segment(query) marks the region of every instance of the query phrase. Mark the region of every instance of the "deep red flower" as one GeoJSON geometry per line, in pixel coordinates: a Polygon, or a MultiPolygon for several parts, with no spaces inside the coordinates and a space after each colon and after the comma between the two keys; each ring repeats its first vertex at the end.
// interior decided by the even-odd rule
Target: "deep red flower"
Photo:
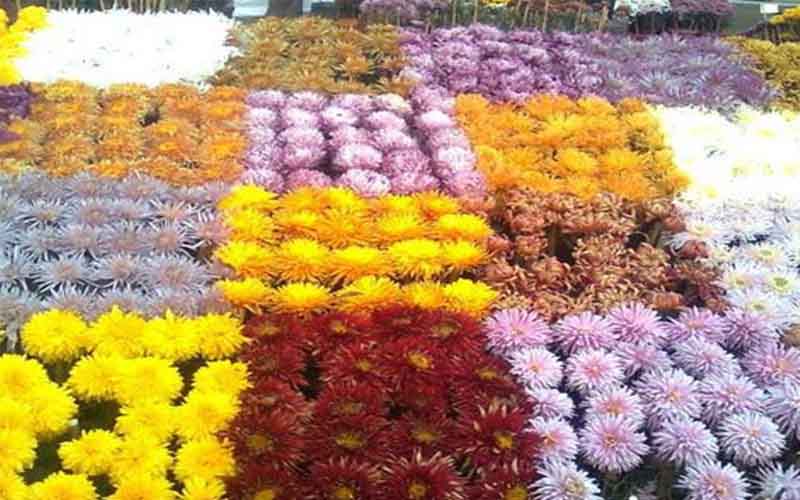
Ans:
{"type": "Polygon", "coordinates": [[[372,318],[376,335],[384,341],[393,340],[407,336],[424,335],[428,330],[430,323],[430,318],[429,314],[419,308],[397,305],[377,310],[372,313],[372,318]]]}
{"type": "Polygon", "coordinates": [[[534,500],[534,495],[528,488],[534,481],[536,475],[534,466],[531,458],[523,461],[517,461],[481,471],[481,478],[477,480],[475,485],[471,488],[469,498],[476,500],[534,500]]]}
{"type": "Polygon", "coordinates": [[[438,452],[447,455],[451,454],[454,448],[453,435],[453,426],[454,422],[443,413],[434,413],[426,416],[419,416],[411,414],[404,415],[398,420],[393,422],[389,440],[392,454],[396,456],[410,456],[419,451],[425,456],[430,456],[438,452]]]}
{"type": "Polygon", "coordinates": [[[465,500],[465,482],[457,473],[450,459],[440,454],[433,455],[429,458],[424,458],[422,454],[417,453],[409,458],[403,457],[384,467],[385,480],[382,486],[383,498],[395,500],[405,499],[414,500],[465,500]]]}
{"type": "Polygon", "coordinates": [[[297,388],[305,382],[303,372],[305,366],[306,354],[299,346],[287,343],[273,344],[249,345],[240,353],[240,360],[247,363],[251,378],[256,381],[268,378],[274,378],[282,380],[297,388]]]}
{"type": "Polygon", "coordinates": [[[310,498],[322,500],[382,500],[378,488],[381,475],[377,467],[366,462],[361,462],[345,458],[318,463],[311,466],[309,476],[310,484],[310,498]]]}
{"type": "Polygon", "coordinates": [[[511,375],[509,363],[503,359],[483,352],[454,354],[453,370],[448,375],[451,381],[454,406],[461,412],[475,412],[479,406],[487,407],[494,403],[501,403],[510,406],[517,406],[521,404],[527,404],[527,399],[522,388],[511,375]]]}
{"type": "Polygon", "coordinates": [[[339,418],[373,415],[383,416],[387,411],[387,400],[388,394],[384,391],[368,385],[336,384],[328,384],[319,396],[315,404],[315,420],[320,421],[335,420],[339,418]]]}
{"type": "Polygon", "coordinates": [[[457,430],[456,449],[458,454],[468,457],[471,465],[478,467],[491,467],[529,459],[536,451],[538,438],[532,433],[525,430],[528,415],[519,408],[502,405],[493,405],[487,408],[479,408],[479,412],[472,414],[465,414],[459,417],[457,424],[457,430]]]}
{"type": "Polygon", "coordinates": [[[229,480],[227,484],[228,497],[240,500],[261,500],[265,499],[278,500],[300,500],[304,498],[303,482],[296,470],[290,467],[275,466],[270,464],[238,464],[238,473],[235,479],[229,480]]]}
{"type": "Polygon", "coordinates": [[[366,342],[372,339],[372,324],[368,315],[349,314],[341,312],[332,312],[315,317],[311,320],[309,326],[315,333],[318,339],[317,347],[324,352],[357,342],[366,342]]]}
{"type": "Polygon", "coordinates": [[[479,322],[467,316],[443,311],[432,311],[427,313],[424,323],[426,327],[425,337],[429,339],[452,355],[463,355],[479,353],[483,351],[484,340],[479,322]]]}
{"type": "Polygon", "coordinates": [[[398,385],[391,393],[392,404],[394,412],[409,412],[418,416],[425,416],[443,414],[447,413],[450,408],[449,390],[450,386],[445,376],[437,380],[409,380],[398,385]]]}
{"type": "Polygon", "coordinates": [[[381,351],[376,344],[363,342],[365,343],[357,343],[344,347],[322,358],[320,365],[323,381],[328,384],[345,384],[368,385],[383,388],[387,380],[387,369],[382,358],[381,351]]]}
{"type": "Polygon", "coordinates": [[[244,329],[244,334],[252,340],[252,345],[283,345],[287,344],[300,347],[313,341],[311,334],[304,334],[303,322],[296,317],[286,315],[268,314],[253,317],[246,322],[244,329]]]}
{"type": "Polygon", "coordinates": [[[301,394],[287,383],[276,378],[268,377],[258,381],[240,396],[241,406],[241,414],[264,413],[274,411],[282,411],[293,415],[300,420],[306,420],[311,417],[312,403],[308,402],[301,394]]]}
{"type": "Polygon", "coordinates": [[[241,464],[267,465],[271,464],[283,467],[297,465],[303,458],[303,453],[305,426],[296,416],[290,413],[279,411],[272,411],[264,413],[256,413],[244,412],[236,417],[229,429],[223,434],[232,442],[237,462],[241,464]]]}
{"type": "Polygon", "coordinates": [[[358,460],[380,462],[387,454],[387,435],[390,423],[387,419],[378,416],[368,415],[345,417],[330,421],[322,420],[317,420],[316,415],[309,427],[306,442],[306,451],[309,458],[314,462],[323,462],[331,459],[348,458],[358,460]]]}
{"type": "Polygon", "coordinates": [[[386,365],[391,385],[396,388],[409,383],[437,383],[442,382],[442,376],[447,373],[450,368],[449,360],[446,352],[428,339],[413,336],[401,338],[383,345],[382,350],[383,363],[386,365]]]}

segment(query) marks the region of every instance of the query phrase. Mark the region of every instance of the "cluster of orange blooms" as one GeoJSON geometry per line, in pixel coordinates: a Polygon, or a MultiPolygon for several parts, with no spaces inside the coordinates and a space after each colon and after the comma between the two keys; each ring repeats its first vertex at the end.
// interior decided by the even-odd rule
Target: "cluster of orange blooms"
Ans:
{"type": "Polygon", "coordinates": [[[215,180],[229,181],[237,178],[241,171],[240,161],[247,144],[241,120],[246,110],[243,90],[229,87],[216,87],[204,93],[193,87],[179,84],[170,84],[152,89],[134,84],[119,84],[102,91],[72,80],[37,86],[33,90],[37,97],[29,119],[13,121],[7,129],[21,136],[21,140],[0,145],[0,156],[7,159],[3,162],[6,170],[31,167],[43,169],[52,175],[65,176],[85,171],[101,176],[122,177],[134,171],[140,171],[175,185],[193,185],[215,180]]]}
{"type": "Polygon", "coordinates": [[[628,99],[614,105],[602,98],[588,97],[576,100],[561,96],[544,95],[534,97],[523,104],[493,104],[480,95],[460,95],[456,101],[457,116],[472,142],[478,156],[478,167],[486,176],[491,187],[497,190],[526,186],[547,193],[568,193],[588,199],[602,192],[611,192],[631,200],[643,200],[672,195],[686,185],[686,180],[673,166],[671,151],[666,145],[656,118],[640,100],[628,99]]]}

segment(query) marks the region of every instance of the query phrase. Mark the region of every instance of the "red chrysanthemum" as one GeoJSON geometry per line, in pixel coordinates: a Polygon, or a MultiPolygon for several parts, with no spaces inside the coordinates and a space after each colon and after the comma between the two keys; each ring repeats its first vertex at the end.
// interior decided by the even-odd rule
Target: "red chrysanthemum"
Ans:
{"type": "Polygon", "coordinates": [[[493,405],[487,408],[479,408],[478,413],[462,415],[457,422],[458,434],[456,450],[460,454],[469,458],[471,465],[478,467],[489,467],[512,463],[515,460],[521,461],[533,456],[536,450],[537,438],[534,434],[525,429],[528,415],[519,408],[502,405],[493,405]]]}
{"type": "Polygon", "coordinates": [[[425,459],[422,454],[416,453],[410,458],[402,458],[384,467],[385,481],[382,488],[383,498],[390,499],[429,500],[461,500],[465,498],[465,482],[456,472],[451,460],[443,455],[437,454],[425,459]]]}
{"type": "Polygon", "coordinates": [[[305,361],[306,355],[299,346],[286,343],[274,344],[249,345],[240,353],[240,360],[247,363],[249,371],[253,380],[258,380],[266,378],[274,378],[282,380],[296,387],[302,385],[305,381],[302,373],[305,367],[305,361]]]}
{"type": "Polygon", "coordinates": [[[381,478],[380,472],[375,466],[368,463],[342,458],[312,465],[310,469],[309,482],[310,498],[325,500],[378,500],[384,498],[379,495],[378,485],[381,478]]]}
{"type": "Polygon", "coordinates": [[[316,462],[326,461],[331,459],[348,458],[358,460],[378,462],[386,456],[387,450],[387,435],[390,423],[384,418],[372,415],[339,418],[334,421],[321,421],[314,418],[306,438],[306,451],[309,458],[316,462]]]}
{"type": "Polygon", "coordinates": [[[420,336],[425,335],[430,325],[430,316],[424,311],[420,309],[406,306],[392,306],[386,308],[377,310],[372,313],[372,319],[376,335],[384,340],[394,340],[406,336],[420,336]]]}
{"type": "Polygon", "coordinates": [[[428,312],[424,322],[426,326],[425,336],[450,354],[458,356],[482,353],[485,342],[481,330],[481,324],[473,318],[463,315],[438,310],[428,312]]]}
{"type": "Polygon", "coordinates": [[[470,490],[469,498],[476,500],[534,500],[533,494],[529,489],[536,476],[532,460],[528,459],[523,461],[517,461],[492,468],[483,470],[480,478],[470,490]]]}
{"type": "Polygon", "coordinates": [[[229,497],[241,500],[300,500],[305,498],[303,487],[304,482],[294,468],[276,466],[269,464],[238,464],[238,473],[235,479],[228,481],[227,488],[229,497]]]}
{"type": "Polygon", "coordinates": [[[424,416],[446,413],[449,408],[449,384],[445,376],[435,381],[427,380],[420,381],[412,380],[399,384],[391,393],[392,404],[394,412],[409,412],[415,415],[424,416]]]}
{"type": "Polygon", "coordinates": [[[240,396],[241,406],[240,414],[253,414],[280,411],[294,415],[299,420],[304,421],[310,418],[313,404],[306,401],[302,394],[301,394],[287,383],[276,378],[268,377],[258,381],[240,396]]]}
{"type": "Polygon", "coordinates": [[[443,375],[447,373],[450,368],[447,353],[427,339],[412,336],[403,338],[384,344],[382,348],[384,362],[387,367],[390,383],[393,387],[398,387],[408,383],[434,383],[441,382],[443,375]]]}
{"type": "Polygon", "coordinates": [[[527,404],[527,399],[522,389],[510,373],[510,365],[503,359],[488,354],[484,352],[477,353],[455,354],[452,372],[448,374],[452,385],[452,395],[455,407],[461,412],[476,412],[479,406],[487,407],[493,404],[505,404],[509,406],[517,406],[521,404],[527,404]]]}
{"type": "Polygon", "coordinates": [[[343,418],[370,415],[382,416],[388,411],[387,400],[387,394],[379,389],[367,385],[329,384],[320,394],[316,401],[315,420],[320,421],[329,421],[343,418]]]}
{"type": "Polygon", "coordinates": [[[244,335],[250,338],[255,346],[262,345],[290,345],[299,347],[313,342],[313,335],[305,331],[302,321],[295,316],[275,314],[256,316],[247,321],[244,328],[244,335]]]}
{"type": "Polygon", "coordinates": [[[283,467],[293,466],[299,463],[303,458],[304,435],[305,427],[293,414],[280,411],[274,411],[266,413],[256,413],[244,412],[237,417],[225,435],[233,444],[238,463],[245,464],[266,465],[271,464],[283,467]]]}
{"type": "Polygon", "coordinates": [[[372,343],[356,343],[344,347],[322,358],[320,365],[323,381],[328,384],[335,384],[344,385],[348,384],[367,385],[383,388],[387,380],[387,368],[384,363],[381,352],[377,345],[372,343]]]}
{"type": "Polygon", "coordinates": [[[454,448],[453,435],[453,423],[443,412],[422,416],[408,414],[404,415],[397,421],[393,422],[389,440],[391,451],[394,456],[410,456],[419,451],[425,456],[430,456],[438,452],[447,455],[451,454],[454,448]]]}
{"type": "Polygon", "coordinates": [[[368,315],[351,314],[339,312],[332,312],[313,318],[310,323],[310,328],[314,330],[319,339],[318,347],[324,352],[357,342],[368,342],[372,335],[372,324],[368,315]]]}

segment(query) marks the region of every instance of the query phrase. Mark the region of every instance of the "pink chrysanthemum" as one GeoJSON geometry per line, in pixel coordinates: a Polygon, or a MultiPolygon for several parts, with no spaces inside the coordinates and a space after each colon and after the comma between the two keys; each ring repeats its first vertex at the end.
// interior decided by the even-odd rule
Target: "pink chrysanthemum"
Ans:
{"type": "Polygon", "coordinates": [[[555,388],[560,384],[563,378],[563,363],[552,353],[543,348],[534,348],[530,349],[523,349],[512,353],[509,360],[511,364],[511,372],[518,377],[518,380],[526,386],[532,388],[555,388]]]}
{"type": "Polygon", "coordinates": [[[449,128],[447,129],[441,129],[436,131],[428,137],[427,143],[431,149],[436,149],[450,147],[470,148],[470,144],[469,140],[461,130],[456,128],[449,128]]]}
{"type": "Polygon", "coordinates": [[[263,168],[247,170],[242,177],[242,182],[246,184],[254,184],[274,193],[282,193],[284,190],[284,180],[283,176],[274,170],[263,168]]]}
{"type": "Polygon", "coordinates": [[[570,419],[574,413],[574,403],[570,396],[555,389],[540,389],[527,389],[526,392],[530,400],[532,417],[536,418],[555,419],[559,418],[570,419]]]}
{"type": "Polygon", "coordinates": [[[319,188],[332,186],[333,182],[332,179],[324,173],[316,170],[306,169],[298,169],[288,174],[286,178],[285,187],[287,191],[295,190],[301,187],[315,187],[319,188]]]}
{"type": "Polygon", "coordinates": [[[280,160],[281,167],[287,171],[293,171],[301,169],[313,169],[322,165],[326,157],[326,153],[324,149],[317,148],[313,146],[305,146],[299,145],[288,145],[283,149],[280,160]]]}
{"type": "Polygon", "coordinates": [[[677,366],[699,379],[712,375],[719,375],[725,373],[740,373],[741,369],[733,356],[717,344],[702,339],[695,337],[676,344],[673,359],[677,366]]]}
{"type": "Polygon", "coordinates": [[[704,462],[688,465],[685,475],[679,481],[679,486],[687,491],[687,500],[746,500],[748,497],[747,493],[748,483],[743,474],[732,465],[728,464],[723,465],[715,461],[704,461],[704,462]]]}
{"type": "Polygon", "coordinates": [[[384,156],[383,170],[390,176],[394,176],[411,173],[430,174],[431,172],[429,158],[418,148],[412,149],[404,149],[390,152],[384,156]]]}
{"type": "Polygon", "coordinates": [[[250,106],[262,108],[271,108],[276,109],[282,107],[286,101],[286,97],[282,92],[274,90],[266,90],[262,91],[256,91],[249,94],[246,99],[246,103],[250,106]]]}
{"type": "Polygon", "coordinates": [[[251,133],[254,129],[269,128],[275,126],[278,121],[278,115],[272,109],[266,108],[249,108],[246,117],[247,123],[251,133]]]}
{"type": "Polygon", "coordinates": [[[515,351],[526,348],[544,347],[550,340],[550,330],[546,323],[535,312],[531,312],[518,308],[512,308],[496,312],[486,320],[485,327],[487,338],[487,344],[490,350],[496,353],[508,355],[515,351]]]}
{"type": "Polygon", "coordinates": [[[707,460],[713,460],[719,451],[719,447],[716,439],[709,429],[701,422],[685,418],[676,418],[665,422],[661,426],[652,436],[652,443],[656,456],[662,460],[668,461],[678,466],[697,463],[707,460]]]}
{"type": "Polygon", "coordinates": [[[767,389],[767,396],[765,402],[765,412],[778,423],[783,431],[800,438],[800,384],[792,381],[767,389]]]}
{"type": "Polygon", "coordinates": [[[714,342],[722,342],[725,340],[726,324],[722,317],[709,310],[694,307],[686,310],[682,312],[677,319],[670,320],[666,327],[670,342],[681,342],[693,337],[697,337],[714,342]]]}
{"type": "Polygon", "coordinates": [[[329,146],[330,146],[332,150],[337,150],[349,144],[369,144],[369,134],[367,130],[350,126],[344,126],[335,129],[330,134],[329,146]]]}
{"type": "Polygon", "coordinates": [[[769,499],[794,500],[800,500],[800,471],[794,465],[790,465],[784,470],[783,465],[776,463],[759,470],[756,477],[756,485],[758,498],[769,499]]]}
{"type": "Polygon", "coordinates": [[[428,133],[433,132],[431,131],[447,128],[452,128],[456,126],[456,124],[452,117],[445,113],[439,110],[432,110],[421,114],[416,119],[416,126],[428,133]]]}
{"type": "Polygon", "coordinates": [[[614,354],[601,350],[584,350],[573,355],[568,359],[566,371],[567,377],[567,386],[585,395],[601,388],[621,383],[624,377],[620,361],[614,354]]]}
{"type": "Polygon", "coordinates": [[[461,197],[479,197],[485,195],[487,187],[486,180],[482,174],[475,169],[454,172],[452,175],[447,175],[437,174],[441,177],[444,190],[452,196],[461,197]]]}
{"type": "Polygon", "coordinates": [[[646,373],[652,371],[666,370],[672,368],[672,361],[667,353],[657,346],[649,343],[629,344],[622,343],[617,346],[615,350],[623,365],[627,377],[633,377],[640,373],[646,373]]]}
{"type": "Polygon", "coordinates": [[[621,473],[632,470],[641,464],[643,456],[649,452],[644,433],[638,432],[634,424],[619,416],[590,416],[585,427],[580,434],[580,439],[582,455],[588,463],[604,472],[621,473]]]}
{"type": "Polygon", "coordinates": [[[746,466],[763,465],[780,456],[785,446],[785,438],[775,423],[770,418],[755,412],[747,411],[728,416],[720,425],[719,434],[721,447],[725,453],[732,457],[736,463],[746,466]]]}
{"type": "Polygon", "coordinates": [[[567,354],[572,354],[580,350],[589,349],[610,348],[614,345],[616,338],[611,324],[604,318],[591,312],[584,312],[564,317],[553,328],[553,336],[561,351],[567,354]]]}
{"type": "Polygon", "coordinates": [[[384,152],[388,152],[398,150],[402,150],[418,148],[418,142],[404,131],[396,129],[380,129],[371,132],[371,142],[375,147],[384,152]]]}
{"type": "Polygon", "coordinates": [[[315,149],[325,150],[325,136],[318,130],[313,128],[299,127],[292,127],[284,130],[278,135],[278,140],[283,144],[288,147],[315,149]]]}
{"type": "Polygon", "coordinates": [[[607,387],[590,396],[586,403],[587,411],[589,414],[601,416],[618,416],[627,420],[637,427],[641,426],[644,422],[645,418],[642,405],[640,398],[629,389],[625,387],[607,387]]]}
{"type": "Polygon", "coordinates": [[[282,155],[279,147],[270,143],[260,143],[249,147],[245,154],[245,163],[248,169],[269,168],[274,169],[280,167],[282,155]]]}
{"type": "Polygon", "coordinates": [[[374,130],[385,129],[392,129],[405,130],[407,127],[406,121],[401,117],[394,113],[387,111],[377,111],[368,115],[364,120],[365,125],[374,130]]]}
{"type": "Polygon", "coordinates": [[[643,400],[645,413],[651,427],[656,428],[662,423],[672,418],[682,417],[695,418],[699,416],[702,409],[697,391],[697,381],[679,369],[668,369],[645,374],[635,385],[635,390],[643,400]]]}
{"type": "Polygon", "coordinates": [[[381,168],[383,160],[383,154],[378,150],[370,145],[357,143],[343,145],[335,154],[332,161],[332,165],[341,172],[344,172],[351,169],[368,169],[375,170],[381,168]]]}
{"type": "Polygon", "coordinates": [[[331,105],[338,106],[348,109],[356,113],[361,114],[367,113],[374,109],[374,104],[373,100],[370,96],[361,94],[341,94],[335,96],[330,103],[331,105]]]}
{"type": "Polygon", "coordinates": [[[476,162],[475,154],[468,148],[450,146],[434,150],[432,156],[433,164],[436,169],[436,173],[441,176],[449,176],[454,175],[459,172],[471,171],[474,169],[476,162]]]}
{"type": "Polygon", "coordinates": [[[402,195],[428,191],[434,191],[440,189],[440,183],[438,179],[428,174],[410,172],[401,174],[391,177],[392,193],[402,195]]]}
{"type": "Polygon", "coordinates": [[[390,181],[386,176],[371,170],[353,168],[346,172],[337,179],[336,185],[346,187],[351,189],[360,195],[366,197],[377,197],[389,193],[391,186],[390,181]]]}
{"type": "Polygon", "coordinates": [[[532,486],[535,496],[539,500],[602,500],[600,489],[596,483],[586,472],[581,470],[572,462],[555,462],[547,462],[539,471],[541,477],[532,486]]]}
{"type": "Polygon", "coordinates": [[[381,94],[373,98],[374,105],[379,109],[402,115],[406,115],[412,113],[413,109],[407,100],[401,96],[396,94],[381,94]]]}
{"type": "Polygon", "coordinates": [[[286,104],[287,107],[294,107],[312,111],[319,111],[325,107],[329,99],[323,94],[311,91],[301,91],[289,95],[286,104]]]}
{"type": "Polygon", "coordinates": [[[323,125],[329,129],[335,129],[341,127],[357,125],[359,118],[357,114],[346,108],[339,106],[328,106],[320,114],[323,125]]]}
{"type": "Polygon", "coordinates": [[[538,452],[538,458],[542,461],[570,461],[574,460],[578,452],[578,441],[576,433],[570,424],[561,419],[545,419],[537,418],[532,420],[530,424],[531,430],[539,439],[538,452]]]}
{"type": "Polygon", "coordinates": [[[725,313],[726,331],[726,345],[733,348],[738,349],[751,350],[777,341],[779,337],[779,332],[770,326],[769,321],[764,317],[755,313],[741,309],[731,309],[725,313]]]}
{"type": "Polygon", "coordinates": [[[283,111],[281,123],[284,129],[285,128],[297,127],[317,129],[320,125],[320,119],[317,113],[299,108],[288,108],[283,111]]]}
{"type": "Polygon", "coordinates": [[[635,343],[650,343],[658,345],[662,345],[665,339],[666,332],[662,323],[659,319],[657,312],[638,302],[634,302],[618,306],[610,310],[605,319],[620,342],[635,343]]]}
{"type": "Polygon", "coordinates": [[[752,350],[745,355],[741,363],[746,373],[757,383],[762,386],[776,385],[788,381],[800,383],[800,351],[796,348],[787,346],[779,342],[772,342],[752,350]]]}
{"type": "Polygon", "coordinates": [[[733,373],[724,373],[716,376],[710,376],[700,383],[698,391],[703,407],[702,417],[704,421],[713,426],[717,425],[720,421],[733,414],[749,411],[759,411],[763,410],[766,394],[744,375],[733,373]]]}

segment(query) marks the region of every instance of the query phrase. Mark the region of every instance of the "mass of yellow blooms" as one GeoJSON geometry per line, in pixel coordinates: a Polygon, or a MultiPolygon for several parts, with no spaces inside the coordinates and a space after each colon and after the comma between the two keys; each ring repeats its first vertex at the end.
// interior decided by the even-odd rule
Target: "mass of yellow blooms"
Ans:
{"type": "Polygon", "coordinates": [[[21,82],[21,76],[15,66],[14,61],[26,53],[22,45],[32,31],[42,28],[46,25],[47,11],[43,7],[30,6],[19,11],[18,19],[9,27],[7,13],[0,8],[0,86],[15,84],[21,82]]]}
{"type": "Polygon", "coordinates": [[[601,98],[589,97],[575,100],[562,96],[544,95],[533,97],[524,104],[493,104],[480,95],[460,95],[456,101],[457,118],[469,136],[478,156],[478,167],[486,176],[492,189],[501,190],[524,186],[547,192],[569,193],[584,198],[590,198],[601,192],[612,192],[630,200],[641,200],[671,195],[686,185],[686,179],[674,168],[671,152],[666,145],[656,118],[641,101],[629,99],[614,105],[601,98]]]}

